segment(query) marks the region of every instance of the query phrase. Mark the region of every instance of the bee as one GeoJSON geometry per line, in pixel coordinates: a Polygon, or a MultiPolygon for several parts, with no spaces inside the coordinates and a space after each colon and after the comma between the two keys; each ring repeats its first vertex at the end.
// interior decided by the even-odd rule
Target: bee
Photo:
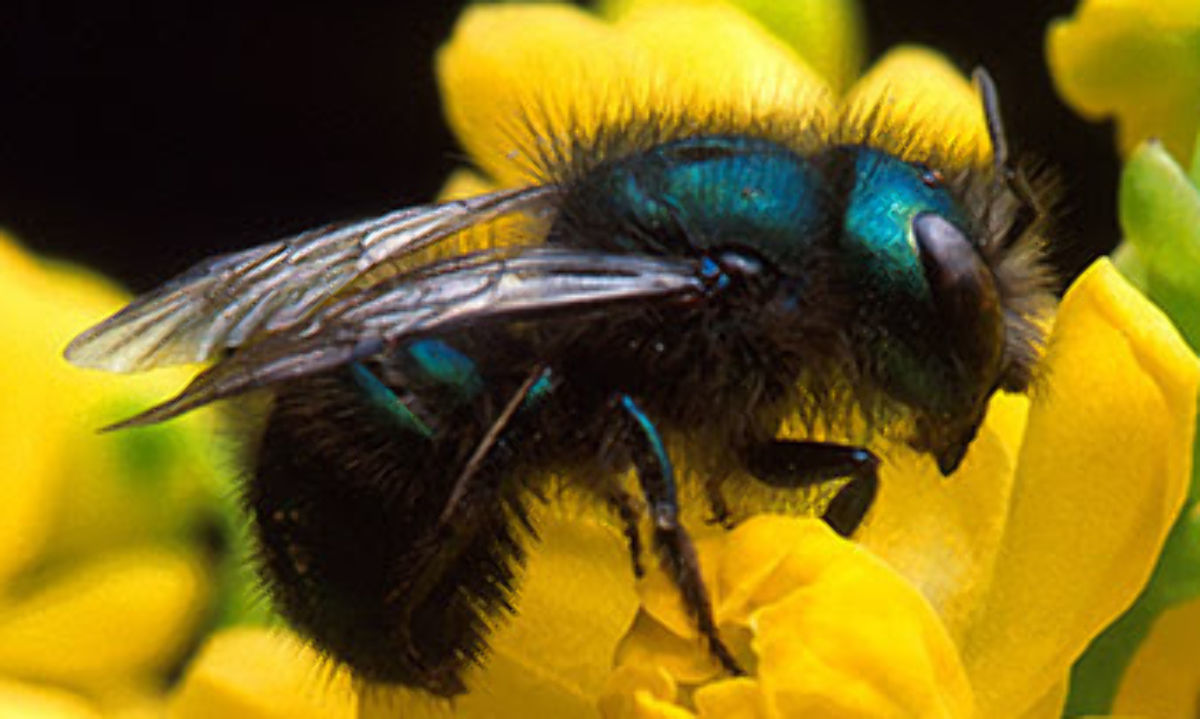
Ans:
{"type": "Polygon", "coordinates": [[[318,647],[366,680],[418,688],[446,698],[465,692],[463,673],[486,655],[488,626],[512,609],[520,567],[534,532],[528,508],[556,476],[610,505],[626,533],[636,574],[642,572],[642,518],[648,518],[649,547],[676,586],[712,656],[732,675],[743,671],[719,634],[691,539],[681,523],[675,448],[682,442],[703,472],[711,514],[726,522],[725,477],[745,474],[770,487],[788,491],[843,480],[821,516],[839,535],[853,536],[877,494],[880,457],[861,444],[777,437],[785,418],[798,415],[811,424],[855,415],[865,421],[867,434],[898,438],[933,459],[944,476],[960,466],[994,392],[1028,389],[1043,336],[1036,319],[1051,297],[1035,231],[1044,214],[1027,181],[1010,160],[993,82],[975,72],[994,155],[991,171],[909,159],[865,141],[800,142],[797,128],[744,128],[713,118],[633,122],[541,148],[539,183],[323,229],[203,261],[74,339],[65,356],[77,365],[127,373],[182,362],[214,360],[179,395],[112,427],[157,423],[218,400],[262,389],[272,396],[244,495],[257,527],[263,578],[279,611],[318,647]],[[509,242],[432,256],[455,236],[503,221],[516,223],[509,242]],[[639,498],[620,480],[632,470],[639,498]]]}

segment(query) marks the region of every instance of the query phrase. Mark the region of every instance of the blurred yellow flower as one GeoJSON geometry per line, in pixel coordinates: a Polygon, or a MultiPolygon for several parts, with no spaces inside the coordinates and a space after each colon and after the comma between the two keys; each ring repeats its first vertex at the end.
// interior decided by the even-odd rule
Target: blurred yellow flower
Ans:
{"type": "Polygon", "coordinates": [[[1200,121],[1200,3],[1190,0],[1082,0],[1071,18],[1059,19],[1052,24],[1046,37],[1048,62],[1059,93],[1078,113],[1095,120],[1115,118],[1122,155],[1128,155],[1143,139],[1160,138],[1179,162],[1190,162],[1200,121]]]}
{"type": "MultiPolygon", "coordinates": [[[[453,704],[459,716],[908,716],[1059,717],[1069,670],[1090,639],[1131,603],[1145,582],[1181,503],[1190,471],[1195,398],[1200,366],[1165,318],[1102,261],[1077,280],[1062,304],[1046,354],[1047,381],[1032,398],[999,395],[961,470],[944,482],[928,461],[900,448],[887,449],[880,499],[854,544],[838,538],[813,519],[757,516],[730,533],[692,526],[722,632],[752,671],[748,677],[723,676],[701,647],[670,583],[653,568],[633,595],[623,537],[603,519],[552,505],[536,513],[542,542],[533,548],[514,619],[496,629],[488,664],[466,678],[472,691],[453,704]]],[[[459,172],[445,194],[460,196],[527,181],[522,156],[568,125],[585,135],[647,106],[667,116],[684,111],[748,123],[785,119],[819,133],[887,131],[858,137],[916,158],[947,147],[959,163],[986,165],[991,154],[977,99],[966,80],[936,55],[916,47],[894,50],[845,93],[840,79],[823,80],[825,50],[806,53],[727,3],[613,2],[605,19],[568,6],[491,6],[468,9],[437,61],[448,120],[481,172],[459,172]],[[877,108],[880,121],[867,128],[854,120],[877,108]]],[[[286,635],[219,635],[192,667],[171,707],[175,716],[204,716],[236,706],[247,717],[309,715],[322,705],[365,716],[445,714],[421,694],[368,687],[346,693],[344,676],[285,646],[286,635]],[[332,672],[337,698],[322,697],[320,675],[332,672]],[[252,668],[279,662],[280,652],[296,659],[276,673],[252,668]]],[[[803,36],[858,39],[844,28],[803,36]]]]}
{"type": "Polygon", "coordinates": [[[181,424],[121,435],[98,435],[98,426],[178,385],[186,375],[177,371],[130,380],[83,373],[66,365],[60,354],[66,342],[82,328],[120,307],[128,299],[110,284],[79,269],[36,260],[5,236],[0,237],[0,392],[0,452],[7,464],[0,482],[0,652],[0,716],[90,716],[96,713],[133,715],[158,703],[170,672],[181,661],[211,609],[214,562],[207,544],[218,492],[211,428],[204,414],[181,424]]]}

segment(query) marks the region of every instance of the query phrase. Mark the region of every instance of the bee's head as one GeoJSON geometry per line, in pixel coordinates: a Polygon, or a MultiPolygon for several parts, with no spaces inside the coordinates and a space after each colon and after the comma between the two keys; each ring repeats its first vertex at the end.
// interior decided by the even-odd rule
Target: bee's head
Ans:
{"type": "Polygon", "coordinates": [[[839,161],[850,189],[840,241],[845,273],[858,306],[849,331],[868,390],[881,392],[898,406],[913,430],[908,439],[914,447],[933,456],[946,475],[958,467],[983,418],[989,399],[999,389],[1022,392],[1029,386],[1042,334],[1035,321],[1050,298],[1032,223],[1002,175],[968,167],[945,173],[873,148],[852,145],[841,148],[839,161]]]}
{"type": "MultiPolygon", "coordinates": [[[[914,316],[912,326],[923,328],[919,337],[911,338],[910,349],[923,359],[920,369],[905,366],[903,358],[888,379],[888,390],[915,410],[914,433],[909,443],[934,457],[942,474],[950,474],[959,466],[984,417],[988,403],[996,390],[1019,392],[1028,389],[1039,336],[1027,311],[1030,299],[1015,292],[1029,287],[1015,286],[1003,254],[995,248],[989,253],[962,228],[935,212],[920,212],[911,219],[911,233],[929,293],[923,318],[914,316]]],[[[1024,272],[1036,271],[1026,262],[1024,272]]]]}

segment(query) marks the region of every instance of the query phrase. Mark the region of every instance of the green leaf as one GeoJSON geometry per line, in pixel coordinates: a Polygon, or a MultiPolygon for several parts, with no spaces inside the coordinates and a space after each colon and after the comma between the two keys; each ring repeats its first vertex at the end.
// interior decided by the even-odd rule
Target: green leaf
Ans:
{"type": "Polygon", "coordinates": [[[1119,201],[1119,213],[1126,241],[1133,249],[1145,268],[1144,277],[1131,275],[1130,280],[1142,283],[1141,289],[1169,315],[1193,348],[1200,347],[1200,195],[1191,179],[1158,142],[1145,142],[1129,158],[1121,179],[1119,201]]]}

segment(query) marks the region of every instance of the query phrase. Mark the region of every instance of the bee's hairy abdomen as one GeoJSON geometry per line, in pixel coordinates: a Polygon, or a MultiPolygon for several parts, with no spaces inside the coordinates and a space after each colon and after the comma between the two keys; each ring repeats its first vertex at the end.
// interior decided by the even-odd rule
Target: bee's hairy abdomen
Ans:
{"type": "Polygon", "coordinates": [[[465,449],[479,433],[460,427],[456,432],[429,438],[403,426],[371,403],[346,372],[307,379],[279,389],[264,432],[246,497],[257,523],[263,574],[276,608],[319,647],[366,680],[418,687],[444,697],[464,692],[461,673],[486,652],[486,632],[495,615],[509,609],[515,571],[524,557],[517,532],[523,510],[518,493],[469,498],[451,533],[439,525],[465,449]]]}

